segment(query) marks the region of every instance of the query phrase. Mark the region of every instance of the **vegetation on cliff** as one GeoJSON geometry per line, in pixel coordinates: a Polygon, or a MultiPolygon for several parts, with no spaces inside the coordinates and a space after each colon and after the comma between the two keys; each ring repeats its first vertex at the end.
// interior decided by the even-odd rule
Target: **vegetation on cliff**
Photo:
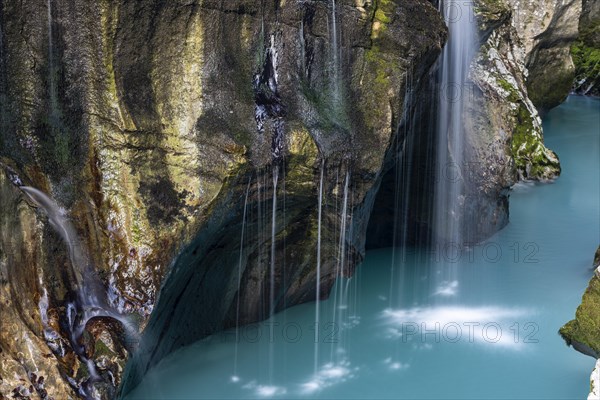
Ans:
{"type": "Polygon", "coordinates": [[[600,246],[595,254],[594,267],[597,268],[583,296],[581,305],[577,309],[575,319],[570,321],[562,327],[559,332],[568,345],[571,345],[579,351],[600,359],[600,246]]]}
{"type": "Polygon", "coordinates": [[[574,89],[577,93],[589,95],[600,96],[600,4],[591,0],[583,0],[583,10],[579,22],[579,39],[571,46],[571,52],[576,68],[576,77],[574,89]]]}

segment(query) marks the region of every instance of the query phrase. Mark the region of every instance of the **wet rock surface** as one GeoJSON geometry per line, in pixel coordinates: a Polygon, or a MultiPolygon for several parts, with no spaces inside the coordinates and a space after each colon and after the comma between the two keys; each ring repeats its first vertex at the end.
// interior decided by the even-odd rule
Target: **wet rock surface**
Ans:
{"type": "MultiPolygon", "coordinates": [[[[174,349],[236,323],[236,303],[241,302],[240,324],[265,319],[272,311],[315,299],[317,203],[320,169],[324,168],[321,297],[327,297],[339,260],[340,226],[347,226],[342,274],[350,275],[364,254],[369,218],[389,227],[389,176],[410,125],[425,149],[428,128],[426,109],[436,61],[448,34],[437,9],[428,1],[336,0],[335,27],[331,2],[318,1],[117,1],[77,2],[50,0],[29,2],[4,2],[0,7],[0,287],[0,394],[6,397],[74,398],[81,397],[111,398],[134,387],[149,368],[174,349]],[[129,317],[144,334],[140,342],[123,333],[123,326],[108,318],[93,318],[86,322],[79,344],[68,339],[69,309],[78,289],[67,247],[45,214],[18,187],[22,185],[36,188],[55,199],[71,222],[113,310],[129,317]],[[100,376],[85,395],[81,391],[92,373],[72,347],[80,345],[100,376]],[[278,177],[275,234],[271,235],[275,173],[278,177]],[[269,266],[274,259],[274,292],[270,288],[269,266]],[[246,234],[240,258],[240,235],[244,221],[246,234]],[[347,213],[340,212],[346,197],[347,213]]],[[[476,99],[486,105],[469,131],[470,155],[479,163],[471,189],[476,200],[464,203],[481,228],[473,237],[490,235],[508,221],[506,189],[518,179],[549,179],[558,173],[558,161],[543,145],[539,117],[527,91],[531,84],[525,78],[534,42],[517,45],[524,38],[511,23],[509,7],[491,3],[481,7],[481,50],[472,71],[476,99]],[[526,144],[515,148],[515,137],[526,144]]],[[[412,217],[419,223],[423,215],[417,210],[412,217]]]]}

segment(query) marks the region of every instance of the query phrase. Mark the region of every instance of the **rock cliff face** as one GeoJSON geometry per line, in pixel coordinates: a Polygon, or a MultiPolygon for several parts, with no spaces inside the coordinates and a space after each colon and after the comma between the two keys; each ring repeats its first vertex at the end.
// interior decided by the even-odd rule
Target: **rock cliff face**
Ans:
{"type": "MultiPolygon", "coordinates": [[[[65,294],[65,287],[60,280],[61,266],[67,262],[63,254],[56,254],[55,249],[60,243],[23,197],[19,190],[11,184],[4,174],[0,174],[0,197],[2,204],[0,211],[0,240],[2,244],[0,255],[0,301],[2,305],[0,323],[0,393],[3,398],[19,398],[19,394],[26,398],[62,398],[67,395],[75,396],[64,378],[79,367],[72,358],[58,362],[45,340],[42,318],[47,318],[47,325],[59,330],[58,307],[54,307],[46,314],[44,310],[49,294],[65,294]]],[[[62,345],[61,341],[55,341],[59,353],[62,345]]]]}
{"type": "Polygon", "coordinates": [[[342,273],[349,274],[364,252],[364,235],[382,165],[402,114],[405,72],[425,77],[445,41],[446,30],[435,8],[427,0],[401,4],[389,1],[337,1],[334,22],[332,5],[324,2],[188,1],[167,2],[73,2],[51,1],[1,4],[1,152],[4,168],[2,205],[3,305],[12,314],[2,320],[0,393],[8,397],[15,388],[19,393],[60,398],[75,397],[87,389],[87,395],[113,397],[122,375],[125,347],[132,347],[117,334],[119,324],[109,319],[89,321],[80,342],[105,379],[86,387],[90,373],[68,339],[69,305],[79,288],[69,272],[68,250],[45,216],[16,186],[23,184],[46,192],[65,208],[99,277],[107,288],[112,308],[134,316],[146,330],[138,358],[132,359],[127,389],[167,352],[235,322],[235,300],[240,298],[242,323],[264,318],[272,311],[314,298],[317,191],[321,167],[324,173],[322,297],[328,294],[340,256],[345,260],[342,273]],[[246,235],[240,264],[239,241],[245,212],[246,235]],[[47,317],[57,338],[43,340],[47,317]],[[168,270],[160,301],[156,304],[157,290],[168,270]],[[342,226],[348,233],[338,254],[342,226]],[[270,264],[276,278],[270,290],[270,264]],[[15,240],[20,225],[25,239],[15,240]]]}
{"type": "Polygon", "coordinates": [[[600,358],[600,340],[599,336],[600,328],[600,245],[594,257],[593,268],[595,268],[594,274],[586,291],[583,296],[582,303],[577,309],[576,318],[563,326],[560,330],[561,335],[568,345],[572,345],[578,351],[596,358],[600,358]]]}
{"type": "MultiPolygon", "coordinates": [[[[266,318],[272,311],[315,298],[318,193],[323,172],[321,297],[326,297],[338,273],[350,275],[364,254],[368,219],[389,221],[390,173],[407,138],[427,141],[426,109],[431,100],[435,63],[448,34],[437,9],[428,1],[359,0],[275,2],[198,0],[73,2],[63,0],[31,1],[0,4],[0,269],[0,398],[15,395],[36,398],[114,397],[120,384],[127,393],[152,365],[174,349],[236,323],[238,301],[240,324],[266,318]],[[54,198],[72,223],[87,259],[105,288],[111,309],[127,315],[143,336],[138,344],[113,317],[85,319],[84,332],[74,343],[69,332],[79,289],[68,247],[44,210],[18,187],[23,185],[37,188],[54,198]],[[90,379],[92,372],[86,358],[97,367],[99,378],[90,379]]],[[[480,228],[472,237],[485,237],[504,225],[508,217],[507,189],[519,179],[550,179],[559,173],[557,157],[543,146],[541,126],[527,73],[563,41],[532,39],[552,25],[554,34],[570,36],[560,19],[522,34],[513,16],[522,5],[483,0],[476,10],[481,29],[481,48],[471,70],[474,104],[484,104],[484,108],[469,108],[469,151],[477,166],[465,210],[480,228]]],[[[546,0],[547,9],[576,13],[576,1],[565,10],[546,0]]]]}
{"type": "Polygon", "coordinates": [[[579,22],[579,37],[577,41],[571,48],[574,62],[576,67],[576,80],[574,88],[577,93],[587,95],[600,96],[600,3],[592,0],[583,0],[583,8],[579,22]]]}
{"type": "MultiPolygon", "coordinates": [[[[539,16],[536,2],[525,2],[488,0],[477,0],[473,4],[467,3],[456,12],[464,18],[476,18],[479,29],[479,48],[471,64],[468,80],[459,90],[457,101],[463,101],[463,123],[465,127],[465,164],[458,166],[465,182],[465,195],[460,225],[465,229],[461,234],[468,244],[489,236],[508,223],[508,194],[511,186],[521,180],[547,181],[558,177],[561,171],[558,156],[544,145],[541,119],[534,103],[538,82],[548,82],[556,77],[534,76],[530,73],[555,45],[550,45],[534,60],[534,53],[540,45],[537,35],[553,27],[557,34],[566,30],[565,36],[571,37],[570,29],[539,16]]],[[[442,96],[447,96],[447,88],[427,87],[426,94],[415,92],[417,107],[412,113],[407,131],[419,132],[419,136],[413,140],[414,154],[410,160],[413,171],[405,179],[411,182],[409,197],[398,204],[394,198],[394,186],[399,174],[393,162],[386,164],[388,168],[375,205],[376,210],[387,210],[387,214],[373,213],[368,245],[375,247],[391,245],[394,237],[397,241],[420,242],[427,241],[433,234],[430,230],[430,206],[432,202],[430,154],[434,154],[431,123],[435,118],[436,101],[442,96]],[[409,236],[401,239],[393,234],[394,225],[388,217],[396,207],[408,210],[399,217],[410,220],[409,236]]],[[[578,16],[580,4],[574,2],[558,7],[559,2],[544,2],[544,10],[551,15],[558,11],[578,16]]],[[[567,63],[572,59],[568,53],[562,54],[560,59],[567,63]]],[[[572,78],[561,94],[564,100],[572,82],[572,78]]],[[[542,94],[540,98],[548,99],[549,94],[542,94]]],[[[396,220],[396,225],[404,223],[396,220]]]]}
{"type": "Polygon", "coordinates": [[[575,75],[575,68],[570,53],[570,47],[578,36],[578,23],[582,5],[582,0],[567,0],[563,1],[545,0],[508,0],[513,10],[513,25],[522,41],[525,53],[525,62],[528,72],[526,79],[527,88],[531,99],[540,112],[544,112],[558,105],[565,100],[571,89],[575,75]]]}
{"type": "MultiPolygon", "coordinates": [[[[594,273],[587,289],[583,296],[581,305],[577,309],[575,319],[570,321],[561,328],[559,332],[567,344],[582,353],[598,359],[600,359],[600,245],[595,254],[593,263],[594,273]]],[[[600,360],[598,360],[596,367],[592,373],[589,400],[599,398],[600,392],[600,360]]]]}
{"type": "MultiPolygon", "coordinates": [[[[511,153],[519,179],[546,180],[560,175],[559,157],[543,145],[543,134],[538,109],[543,110],[556,106],[565,99],[573,80],[572,76],[566,79],[566,87],[562,88],[556,79],[563,79],[562,74],[572,74],[572,67],[557,69],[557,65],[547,63],[559,63],[572,66],[568,45],[577,35],[577,27],[573,33],[572,25],[565,22],[566,15],[579,16],[581,6],[576,2],[562,2],[544,1],[541,9],[539,2],[509,1],[505,3],[485,0],[480,2],[475,11],[485,23],[480,25],[482,33],[482,45],[473,67],[472,78],[475,85],[473,104],[477,106],[483,102],[484,106],[471,111],[482,115],[484,122],[475,118],[474,140],[495,137],[497,147],[501,144],[510,146],[510,152],[503,151],[501,145],[495,158],[502,161],[495,165],[507,165],[508,161],[501,154],[511,153]],[[553,98],[554,94],[540,86],[547,85],[559,94],[559,98],[553,98]],[[542,37],[550,37],[545,42],[542,37]]],[[[505,176],[506,181],[514,184],[515,177],[495,171],[491,176],[505,176]]]]}
{"type": "MultiPolygon", "coordinates": [[[[236,17],[229,24],[245,26],[258,37],[238,56],[243,59],[259,58],[259,80],[269,81],[269,88],[256,87],[250,104],[260,113],[266,107],[265,133],[276,143],[283,122],[286,158],[279,163],[276,148],[268,148],[260,156],[256,154],[222,190],[216,201],[211,217],[191,244],[179,257],[164,284],[161,297],[148,325],[139,351],[134,355],[127,372],[124,393],[138,383],[148,368],[174,349],[220,329],[236,325],[237,303],[241,304],[240,323],[246,323],[267,317],[270,312],[315,298],[315,278],[319,176],[323,167],[322,296],[327,296],[340,262],[343,274],[350,274],[364,252],[365,231],[386,154],[392,143],[403,111],[405,76],[408,70],[424,79],[445,41],[445,28],[436,10],[426,1],[403,3],[390,1],[357,4],[347,1],[336,2],[335,21],[332,6],[322,2],[286,3],[279,8],[268,6],[255,16],[236,17]],[[250,213],[246,224],[247,240],[243,246],[241,265],[238,261],[243,212],[250,213]],[[243,283],[238,291],[236,277],[239,273],[243,283]],[[274,273],[274,284],[269,283],[274,273]]],[[[216,9],[209,19],[223,23],[235,17],[216,9]]],[[[263,139],[256,137],[249,144],[252,150],[263,139]]],[[[254,122],[252,108],[246,117],[254,122]]],[[[222,58],[232,57],[230,52],[223,52],[222,58]]]]}

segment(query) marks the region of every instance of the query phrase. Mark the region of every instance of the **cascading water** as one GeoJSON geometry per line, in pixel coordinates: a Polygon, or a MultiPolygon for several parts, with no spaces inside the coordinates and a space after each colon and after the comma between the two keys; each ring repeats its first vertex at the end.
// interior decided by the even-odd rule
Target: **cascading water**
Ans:
{"type": "Polygon", "coordinates": [[[48,85],[50,104],[50,116],[51,120],[55,120],[58,107],[57,106],[57,98],[56,87],[55,70],[53,48],[53,31],[52,26],[53,22],[52,15],[52,7],[51,0],[47,0],[47,12],[48,46],[48,85]]]}
{"type": "Polygon", "coordinates": [[[86,299],[85,301],[94,304],[98,303],[96,296],[97,290],[90,288],[95,283],[87,262],[87,258],[83,251],[74,228],[68,220],[66,215],[66,211],[60,208],[54,201],[41,191],[31,187],[21,186],[20,189],[35,203],[45,211],[49,219],[51,225],[61,237],[67,246],[71,263],[72,271],[77,285],[77,289],[86,299]]]}
{"type": "Polygon", "coordinates": [[[244,247],[245,228],[246,222],[248,198],[251,183],[251,179],[250,179],[246,190],[244,204],[242,223],[240,239],[239,255],[238,266],[237,289],[236,319],[236,342],[234,362],[234,372],[231,379],[234,383],[240,380],[237,374],[238,352],[239,338],[239,327],[240,305],[240,291],[241,287],[244,247]]]}
{"type": "MultiPolygon", "coordinates": [[[[434,192],[434,219],[433,224],[435,247],[447,246],[462,249],[462,210],[465,193],[463,170],[465,165],[464,152],[465,135],[463,106],[468,99],[468,74],[470,65],[476,49],[476,24],[467,3],[456,0],[440,0],[440,9],[449,28],[449,40],[444,48],[440,63],[438,82],[439,86],[438,114],[436,138],[437,144],[436,182],[434,192]]],[[[443,280],[454,279],[453,266],[443,266],[443,280]]]]}
{"type": "MultiPolygon", "coordinates": [[[[277,201],[277,189],[279,177],[279,166],[275,165],[273,171],[273,195],[272,199],[271,234],[270,270],[269,308],[269,318],[274,315],[276,307],[275,284],[276,276],[275,271],[276,265],[275,261],[276,251],[276,231],[277,225],[276,221],[277,201]]],[[[274,363],[274,348],[273,343],[270,343],[269,348],[269,367],[270,381],[272,381],[274,369],[273,367],[274,363]]],[[[270,324],[270,337],[274,337],[274,325],[270,324]]]]}
{"type": "Polygon", "coordinates": [[[315,375],[318,370],[318,360],[319,338],[320,316],[320,296],[321,290],[320,286],[321,270],[321,240],[323,193],[324,174],[325,164],[325,160],[323,159],[321,164],[319,185],[318,204],[318,215],[317,238],[317,249],[316,272],[315,304],[315,327],[314,364],[315,375]]]}
{"type": "MultiPolygon", "coordinates": [[[[36,204],[45,211],[51,225],[66,244],[71,264],[72,274],[75,280],[77,297],[76,301],[67,304],[67,317],[69,330],[69,340],[73,349],[78,356],[87,366],[91,378],[79,388],[81,395],[87,398],[94,398],[91,385],[101,379],[94,363],[85,354],[85,350],[80,344],[87,323],[90,319],[98,317],[109,317],[121,322],[126,334],[131,337],[137,336],[137,330],[126,317],[112,310],[108,304],[106,291],[94,271],[75,229],[68,219],[66,211],[44,193],[32,187],[20,186],[21,190],[36,204]]],[[[45,326],[45,337],[50,347],[55,351],[53,339],[59,334],[46,326],[45,313],[42,313],[42,322],[45,326]]],[[[43,288],[44,295],[40,301],[40,309],[48,309],[47,290],[43,288]]]]}
{"type": "MultiPolygon", "coordinates": [[[[348,169],[345,176],[342,207],[340,218],[340,231],[338,249],[338,261],[336,267],[336,280],[337,284],[334,288],[333,315],[332,321],[337,325],[337,329],[341,329],[343,320],[343,313],[345,305],[344,288],[342,281],[346,257],[346,236],[347,230],[348,208],[349,183],[350,179],[350,172],[348,169]]],[[[340,341],[338,340],[335,350],[336,355],[340,355],[340,349],[342,349],[340,341]]],[[[331,357],[333,361],[334,346],[331,347],[331,357]]]]}
{"type": "Polygon", "coordinates": [[[269,317],[273,314],[275,310],[275,269],[276,265],[275,263],[276,241],[276,230],[277,226],[276,221],[277,199],[277,190],[279,174],[279,167],[275,165],[273,172],[273,188],[271,226],[271,242],[270,265],[270,279],[269,302],[269,317]]]}
{"type": "Polygon", "coordinates": [[[407,248],[409,244],[407,239],[408,233],[408,229],[411,176],[412,172],[414,151],[412,136],[409,134],[412,127],[412,122],[410,117],[411,111],[411,105],[413,101],[413,81],[412,68],[409,68],[406,73],[405,88],[405,94],[403,112],[403,127],[401,133],[405,141],[398,139],[395,144],[396,162],[394,172],[395,176],[394,195],[394,204],[392,250],[392,261],[390,269],[390,281],[388,301],[391,308],[394,304],[395,298],[399,284],[396,269],[401,264],[405,261],[407,248]]]}
{"type": "Polygon", "coordinates": [[[336,104],[338,104],[340,100],[339,87],[339,81],[340,77],[339,70],[339,47],[338,42],[336,1],[332,0],[332,48],[333,76],[333,97],[336,104]]]}

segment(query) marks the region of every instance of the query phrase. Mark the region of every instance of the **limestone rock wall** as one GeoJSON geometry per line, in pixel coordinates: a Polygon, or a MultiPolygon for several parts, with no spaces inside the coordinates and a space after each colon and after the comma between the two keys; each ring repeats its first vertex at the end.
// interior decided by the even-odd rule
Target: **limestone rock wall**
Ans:
{"type": "Polygon", "coordinates": [[[529,96],[539,111],[544,112],[560,104],[566,97],[570,91],[575,77],[575,69],[570,52],[570,47],[578,36],[578,23],[582,8],[582,0],[507,0],[513,10],[513,25],[522,41],[525,53],[525,61],[528,71],[526,79],[529,96]]]}
{"type": "MultiPolygon", "coordinates": [[[[539,104],[536,100],[536,95],[548,100],[548,96],[530,83],[538,80],[549,83],[549,78],[532,76],[532,70],[538,67],[532,59],[536,46],[542,46],[534,37],[543,29],[548,30],[549,21],[539,20],[539,9],[532,13],[527,12],[532,5],[510,2],[504,3],[494,1],[496,13],[490,13],[488,1],[483,1],[476,12],[482,22],[480,26],[495,26],[482,34],[482,45],[472,68],[471,77],[474,84],[472,107],[467,112],[480,116],[475,121],[470,138],[477,143],[476,148],[492,149],[497,154],[489,168],[501,168],[489,175],[504,177],[505,186],[511,186],[516,180],[546,180],[556,178],[560,173],[560,164],[556,154],[544,146],[541,120],[538,113],[539,104]]],[[[571,5],[568,12],[578,13],[577,6],[571,5]]],[[[554,60],[570,59],[568,54],[563,58],[550,57],[554,60]]],[[[570,36],[570,30],[566,31],[565,36],[570,36]]],[[[566,88],[564,96],[569,92],[566,88]]],[[[549,46],[552,50],[557,47],[549,46]]]]}
{"type": "MultiPolygon", "coordinates": [[[[600,245],[595,253],[593,263],[594,273],[586,290],[582,298],[582,302],[576,311],[575,319],[570,321],[560,328],[559,333],[565,341],[567,345],[572,346],[576,350],[597,359],[600,358],[600,340],[598,336],[600,329],[600,245]]],[[[591,382],[588,400],[594,400],[600,397],[600,360],[598,360],[590,378],[591,382]]]]}

